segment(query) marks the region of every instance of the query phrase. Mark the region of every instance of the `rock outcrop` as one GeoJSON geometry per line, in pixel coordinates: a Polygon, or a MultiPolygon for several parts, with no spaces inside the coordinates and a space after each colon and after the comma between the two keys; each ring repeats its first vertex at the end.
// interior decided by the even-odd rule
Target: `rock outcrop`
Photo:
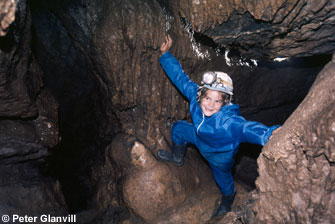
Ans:
{"type": "Polygon", "coordinates": [[[0,50],[0,172],[1,179],[0,184],[0,206],[2,214],[11,214],[38,216],[42,214],[65,215],[68,211],[62,192],[61,182],[47,175],[47,162],[51,154],[50,149],[56,146],[59,142],[58,111],[58,103],[48,89],[43,89],[42,72],[31,50],[32,35],[31,26],[31,16],[30,11],[25,1],[1,1],[0,6],[1,11],[0,50]]]}
{"type": "MultiPolygon", "coordinates": [[[[188,148],[185,160],[185,165],[180,167],[157,160],[150,150],[130,136],[126,135],[117,135],[107,148],[100,161],[91,172],[92,176],[95,181],[94,208],[99,207],[100,212],[105,211],[111,205],[115,207],[128,207],[135,215],[140,217],[144,222],[153,223],[177,223],[181,222],[194,223],[198,222],[202,223],[209,220],[216,205],[216,201],[219,197],[219,191],[213,179],[209,168],[194,148],[188,148]],[[118,189],[122,192],[123,196],[121,197],[113,189],[118,189]],[[110,189],[108,196],[103,196],[110,189]]],[[[131,223],[136,222],[133,217],[129,219],[131,223]]]]}
{"type": "Polygon", "coordinates": [[[245,55],[252,57],[267,57],[271,58],[297,56],[307,56],[323,54],[331,54],[335,50],[335,45],[329,41],[334,42],[334,19],[335,15],[334,8],[334,3],[332,0],[312,1],[299,0],[279,1],[263,1],[261,2],[252,0],[242,1],[227,0],[227,1],[214,0],[206,1],[197,1],[189,0],[173,4],[175,9],[179,11],[182,17],[187,19],[195,31],[208,36],[221,46],[230,48],[235,46],[245,55]]]}
{"type": "Polygon", "coordinates": [[[272,223],[276,222],[299,223],[333,223],[335,220],[334,209],[335,205],[334,196],[334,179],[335,171],[334,167],[335,151],[334,145],[335,137],[334,103],[335,97],[335,91],[334,87],[335,81],[334,74],[335,62],[334,58],[320,73],[307,96],[301,104],[285,123],[285,125],[275,138],[267,144],[258,160],[260,175],[256,182],[260,197],[255,206],[256,218],[259,223],[272,223]]]}

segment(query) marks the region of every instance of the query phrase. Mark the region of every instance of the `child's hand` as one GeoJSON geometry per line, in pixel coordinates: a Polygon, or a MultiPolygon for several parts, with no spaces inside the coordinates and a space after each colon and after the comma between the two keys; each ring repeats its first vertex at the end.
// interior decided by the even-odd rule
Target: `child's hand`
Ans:
{"type": "Polygon", "coordinates": [[[169,36],[171,35],[167,35],[165,38],[165,42],[163,42],[160,48],[161,55],[162,55],[168,51],[171,47],[173,42],[171,37],[169,36]]]}
{"type": "Polygon", "coordinates": [[[274,130],[269,138],[270,139],[271,139],[273,135],[277,133],[281,128],[280,126],[279,128],[278,128],[274,130]]]}

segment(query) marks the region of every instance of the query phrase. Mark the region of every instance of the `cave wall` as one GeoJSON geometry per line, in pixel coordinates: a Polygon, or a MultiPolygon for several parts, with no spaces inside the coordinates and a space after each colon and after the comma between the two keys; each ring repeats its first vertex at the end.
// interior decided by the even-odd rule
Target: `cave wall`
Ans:
{"type": "Polygon", "coordinates": [[[35,99],[42,84],[41,76],[36,70],[38,68],[31,52],[30,46],[31,38],[31,32],[30,28],[31,24],[31,18],[30,13],[25,3],[18,5],[19,12],[14,23],[16,9],[16,5],[12,3],[8,8],[8,12],[4,18],[2,23],[5,24],[9,22],[14,24],[10,28],[4,27],[7,32],[2,32],[1,43],[2,50],[1,53],[1,64],[3,68],[1,75],[1,103],[0,116],[24,117],[32,117],[37,115],[37,110],[35,102],[35,99]]]}
{"type": "Polygon", "coordinates": [[[307,56],[327,53],[330,54],[334,51],[334,44],[327,41],[334,40],[334,4],[333,0],[311,1],[298,0],[280,1],[263,1],[261,2],[252,0],[242,1],[236,1],[232,0],[224,1],[217,0],[203,1],[197,1],[189,0],[174,4],[179,11],[181,16],[186,18],[191,23],[194,30],[209,36],[217,43],[230,48],[235,46],[243,52],[243,54],[253,57],[266,57],[270,58],[296,56],[307,56]]]}
{"type": "Polygon", "coordinates": [[[31,49],[32,34],[31,27],[31,13],[25,1],[1,1],[0,6],[1,11],[0,64],[0,161],[0,174],[1,178],[0,185],[0,206],[2,214],[14,214],[18,213],[36,215],[49,212],[55,214],[66,214],[67,208],[61,189],[60,182],[47,175],[47,161],[51,154],[50,149],[59,143],[58,116],[58,103],[49,90],[43,88],[43,73],[31,49]]]}

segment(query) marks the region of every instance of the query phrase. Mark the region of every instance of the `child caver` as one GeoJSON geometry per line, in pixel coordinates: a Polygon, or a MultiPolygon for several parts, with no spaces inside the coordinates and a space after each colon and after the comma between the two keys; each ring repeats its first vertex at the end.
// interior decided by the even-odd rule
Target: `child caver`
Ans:
{"type": "Polygon", "coordinates": [[[258,122],[248,121],[239,115],[239,106],[230,102],[233,94],[233,84],[231,79],[225,72],[211,71],[203,73],[202,81],[200,86],[190,80],[186,74],[182,69],[180,64],[176,58],[168,51],[172,45],[172,38],[168,35],[160,48],[161,53],[160,62],[164,70],[173,83],[190,102],[190,112],[192,119],[192,123],[185,121],[178,121],[174,123],[171,133],[172,147],[170,151],[162,150],[158,151],[157,155],[161,160],[172,162],[180,166],[183,165],[186,148],[187,144],[194,144],[199,150],[202,155],[208,162],[213,173],[214,178],[220,189],[222,196],[222,200],[218,209],[214,212],[213,217],[224,214],[230,211],[234,199],[235,193],[234,183],[231,171],[234,163],[234,156],[237,152],[238,147],[241,142],[248,142],[263,145],[268,141],[273,131],[279,127],[279,125],[268,127],[258,122]]]}

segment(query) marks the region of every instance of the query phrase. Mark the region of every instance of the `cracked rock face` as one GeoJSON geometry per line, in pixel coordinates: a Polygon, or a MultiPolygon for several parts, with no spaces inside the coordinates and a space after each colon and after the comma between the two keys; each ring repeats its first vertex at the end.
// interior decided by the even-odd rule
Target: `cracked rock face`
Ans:
{"type": "Polygon", "coordinates": [[[296,56],[307,56],[326,53],[332,53],[335,48],[335,44],[330,44],[329,39],[334,42],[335,20],[334,2],[330,0],[313,1],[297,0],[264,1],[260,2],[252,0],[242,1],[234,1],[230,0],[224,1],[217,0],[203,1],[188,0],[176,4],[176,8],[190,23],[195,31],[206,35],[213,39],[216,43],[222,46],[229,47],[237,46],[243,54],[253,57],[261,57],[265,56],[270,58],[296,56]]]}

